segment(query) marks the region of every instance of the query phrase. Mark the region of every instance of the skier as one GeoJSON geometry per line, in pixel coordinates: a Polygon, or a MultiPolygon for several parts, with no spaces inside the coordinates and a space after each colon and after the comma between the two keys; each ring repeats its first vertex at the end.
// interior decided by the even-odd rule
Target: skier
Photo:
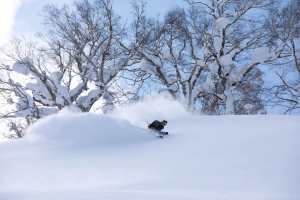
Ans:
{"type": "Polygon", "coordinates": [[[150,124],[148,126],[149,129],[153,130],[158,133],[160,138],[163,138],[163,136],[168,135],[168,132],[164,132],[162,131],[167,124],[167,121],[166,120],[160,121],[156,120],[154,121],[150,124]]]}

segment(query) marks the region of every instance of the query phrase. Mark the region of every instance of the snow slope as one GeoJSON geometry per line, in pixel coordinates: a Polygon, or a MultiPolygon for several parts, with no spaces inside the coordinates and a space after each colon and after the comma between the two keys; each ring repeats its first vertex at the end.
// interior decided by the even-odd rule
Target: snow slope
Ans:
{"type": "Polygon", "coordinates": [[[175,102],[161,98],[154,100],[149,99],[144,102],[117,110],[111,117],[93,114],[83,114],[65,111],[40,121],[30,129],[28,135],[24,139],[0,144],[0,200],[97,200],[101,199],[144,200],[162,199],[185,200],[300,200],[300,118],[288,116],[202,116],[188,114],[175,102]],[[145,122],[157,117],[166,118],[169,122],[167,130],[172,134],[167,138],[159,139],[150,132],[141,128],[145,122]],[[121,119],[127,119],[129,123],[121,119]]]}

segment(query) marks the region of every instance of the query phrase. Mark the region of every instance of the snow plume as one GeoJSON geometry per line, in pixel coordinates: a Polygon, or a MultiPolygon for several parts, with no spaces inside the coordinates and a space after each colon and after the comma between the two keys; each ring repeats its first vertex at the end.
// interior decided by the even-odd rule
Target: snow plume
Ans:
{"type": "Polygon", "coordinates": [[[121,106],[116,108],[112,114],[113,117],[124,119],[137,126],[141,127],[145,127],[145,125],[154,120],[171,120],[176,118],[180,118],[188,115],[187,111],[183,105],[177,101],[174,100],[170,97],[166,95],[159,95],[157,96],[150,96],[146,97],[142,100],[136,103],[121,106]]]}
{"type": "Polygon", "coordinates": [[[81,113],[79,109],[75,107],[70,107],[64,109],[58,113],[44,118],[29,128],[26,140],[34,143],[38,142],[41,143],[61,146],[62,147],[69,147],[76,148],[80,143],[80,148],[87,146],[92,147],[95,145],[108,145],[119,144],[120,140],[123,143],[135,141],[137,139],[147,138],[147,134],[139,134],[139,128],[131,126],[126,122],[122,120],[117,120],[107,116],[90,113],[81,113]],[[116,128],[123,131],[115,131],[116,128]]]}
{"type": "Polygon", "coordinates": [[[13,27],[16,14],[17,11],[21,5],[21,0],[1,0],[0,3],[0,46],[7,42],[7,41],[9,38],[13,27]]]}
{"type": "Polygon", "coordinates": [[[128,181],[127,173],[131,173],[131,175],[140,170],[133,166],[126,169],[126,173],[111,168],[119,169],[118,166],[122,163],[126,165],[126,159],[122,159],[120,148],[129,150],[138,144],[145,144],[157,139],[150,134],[148,134],[143,129],[135,127],[124,121],[113,119],[107,116],[90,113],[80,113],[74,108],[68,108],[56,114],[44,118],[40,120],[28,129],[26,136],[22,139],[0,143],[0,152],[6,152],[0,155],[0,199],[16,199],[12,197],[7,197],[1,192],[5,191],[20,190],[25,191],[33,189],[34,190],[47,191],[50,187],[55,190],[68,190],[74,188],[81,190],[86,190],[98,187],[112,184],[117,185],[124,182],[131,184],[143,176],[142,174],[128,181]],[[121,157],[117,158],[111,155],[108,151],[117,152],[121,157]],[[20,164],[12,164],[19,161],[22,166],[20,170],[20,164]],[[93,160],[101,154],[100,159],[93,160]],[[90,151],[89,156],[83,156],[90,151]],[[109,160],[103,160],[104,156],[109,160]],[[83,179],[87,181],[78,181],[83,179]],[[3,161],[6,165],[2,165],[3,161]],[[102,166],[101,170],[98,166],[102,166]],[[17,171],[21,172],[16,174],[17,171]]]}

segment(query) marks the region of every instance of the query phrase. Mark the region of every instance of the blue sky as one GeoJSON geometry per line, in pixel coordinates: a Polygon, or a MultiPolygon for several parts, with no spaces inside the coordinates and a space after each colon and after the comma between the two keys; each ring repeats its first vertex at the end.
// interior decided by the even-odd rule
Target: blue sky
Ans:
{"type": "MultiPolygon", "coordinates": [[[[0,45],[3,45],[10,37],[23,35],[26,36],[31,36],[38,32],[42,30],[42,24],[43,7],[47,4],[51,3],[57,5],[70,4],[76,0],[0,0],[0,45]]],[[[170,8],[175,7],[178,5],[183,4],[184,0],[147,0],[148,6],[147,4],[148,13],[153,16],[162,15],[170,8]]],[[[114,8],[116,12],[120,15],[126,20],[130,19],[131,12],[131,8],[130,4],[133,0],[114,0],[114,8]]]]}

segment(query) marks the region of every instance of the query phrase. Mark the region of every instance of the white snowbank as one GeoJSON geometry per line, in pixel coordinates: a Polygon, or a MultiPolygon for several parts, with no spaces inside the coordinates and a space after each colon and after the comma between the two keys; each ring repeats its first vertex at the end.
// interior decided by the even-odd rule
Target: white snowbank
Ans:
{"type": "Polygon", "coordinates": [[[143,125],[145,121],[157,117],[169,120],[167,129],[172,135],[162,140],[141,128],[137,128],[121,120],[94,114],[79,114],[66,111],[40,121],[30,129],[28,135],[22,140],[0,144],[0,200],[52,200],[79,199],[96,200],[100,199],[115,200],[149,199],[196,200],[200,199],[211,200],[227,199],[234,200],[295,200],[300,198],[300,176],[298,172],[300,167],[300,118],[287,116],[202,116],[188,115],[178,103],[158,98],[152,99],[133,105],[114,113],[114,118],[128,119],[133,124],[143,125]]]}

